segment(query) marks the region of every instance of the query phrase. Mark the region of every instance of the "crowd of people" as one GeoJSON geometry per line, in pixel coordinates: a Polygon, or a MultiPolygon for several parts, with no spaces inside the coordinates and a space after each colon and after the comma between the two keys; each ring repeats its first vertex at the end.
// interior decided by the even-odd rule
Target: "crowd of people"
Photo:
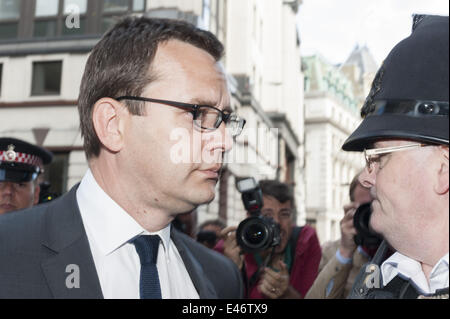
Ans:
{"type": "Polygon", "coordinates": [[[274,180],[259,180],[263,203],[259,215],[274,222],[280,237],[274,246],[260,251],[244,251],[236,235],[237,225],[227,226],[223,220],[211,220],[200,225],[195,233],[182,216],[213,200],[225,153],[233,147],[234,138],[242,132],[246,122],[231,109],[227,79],[220,62],[225,48],[213,34],[179,20],[127,17],[106,33],[90,54],[81,84],[79,100],[80,123],[89,169],[79,184],[58,199],[39,205],[43,168],[52,161],[52,154],[43,148],[14,138],[0,137],[0,298],[100,298],[183,299],[214,298],[235,299],[448,298],[449,182],[448,16],[416,15],[411,35],[393,48],[378,72],[361,112],[363,121],[342,146],[344,150],[364,153],[367,165],[350,183],[349,204],[343,207],[340,239],[320,245],[315,229],[308,225],[296,225],[293,186],[274,180]],[[178,163],[170,160],[171,149],[176,142],[170,139],[171,130],[181,127],[192,135],[201,135],[184,142],[192,161],[178,163]],[[375,244],[355,240],[359,234],[354,216],[362,206],[371,208],[367,227],[381,240],[375,244]],[[67,284],[67,266],[76,266],[83,279],[67,284]],[[380,276],[372,278],[378,266],[380,276]]]}

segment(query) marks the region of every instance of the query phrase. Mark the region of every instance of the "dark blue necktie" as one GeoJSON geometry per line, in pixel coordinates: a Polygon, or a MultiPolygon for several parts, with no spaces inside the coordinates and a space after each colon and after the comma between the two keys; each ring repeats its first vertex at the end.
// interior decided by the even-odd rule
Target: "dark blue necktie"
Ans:
{"type": "Polygon", "coordinates": [[[133,243],[140,258],[141,265],[140,278],[140,299],[162,299],[158,272],[156,264],[160,239],[159,235],[141,235],[134,240],[133,243]]]}

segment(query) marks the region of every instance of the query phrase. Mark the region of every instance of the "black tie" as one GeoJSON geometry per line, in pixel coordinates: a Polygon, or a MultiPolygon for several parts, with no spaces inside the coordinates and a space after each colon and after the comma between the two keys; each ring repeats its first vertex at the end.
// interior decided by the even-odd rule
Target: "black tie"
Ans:
{"type": "Polygon", "coordinates": [[[140,278],[140,299],[162,299],[159,278],[158,272],[156,264],[160,239],[159,235],[141,235],[134,240],[133,243],[140,258],[141,265],[140,278]]]}

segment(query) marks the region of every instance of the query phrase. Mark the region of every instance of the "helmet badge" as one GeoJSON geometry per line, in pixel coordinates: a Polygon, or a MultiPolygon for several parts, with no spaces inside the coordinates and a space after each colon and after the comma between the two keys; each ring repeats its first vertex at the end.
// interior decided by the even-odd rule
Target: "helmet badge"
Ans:
{"type": "Polygon", "coordinates": [[[17,157],[17,153],[14,151],[15,147],[15,146],[11,144],[11,145],[8,146],[8,149],[5,154],[6,160],[7,161],[11,161],[9,162],[15,161],[17,157]]]}

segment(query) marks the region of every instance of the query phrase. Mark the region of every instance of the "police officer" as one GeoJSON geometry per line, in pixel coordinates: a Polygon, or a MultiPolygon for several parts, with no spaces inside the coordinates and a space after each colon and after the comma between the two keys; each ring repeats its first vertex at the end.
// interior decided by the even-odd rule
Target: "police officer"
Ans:
{"type": "Polygon", "coordinates": [[[374,268],[369,281],[363,279],[365,286],[354,286],[352,296],[358,298],[413,298],[448,297],[449,203],[449,17],[440,16],[415,15],[412,34],[393,49],[385,60],[374,80],[371,91],[362,109],[363,122],[343,145],[343,150],[364,152],[367,165],[360,178],[363,185],[369,188],[374,198],[370,226],[383,237],[397,251],[380,265],[379,269],[374,268]]]}
{"type": "Polygon", "coordinates": [[[0,138],[0,215],[12,211],[28,208],[38,203],[39,201],[40,188],[38,182],[38,177],[43,171],[43,167],[52,161],[53,155],[48,151],[40,147],[15,138],[0,138]]]}

